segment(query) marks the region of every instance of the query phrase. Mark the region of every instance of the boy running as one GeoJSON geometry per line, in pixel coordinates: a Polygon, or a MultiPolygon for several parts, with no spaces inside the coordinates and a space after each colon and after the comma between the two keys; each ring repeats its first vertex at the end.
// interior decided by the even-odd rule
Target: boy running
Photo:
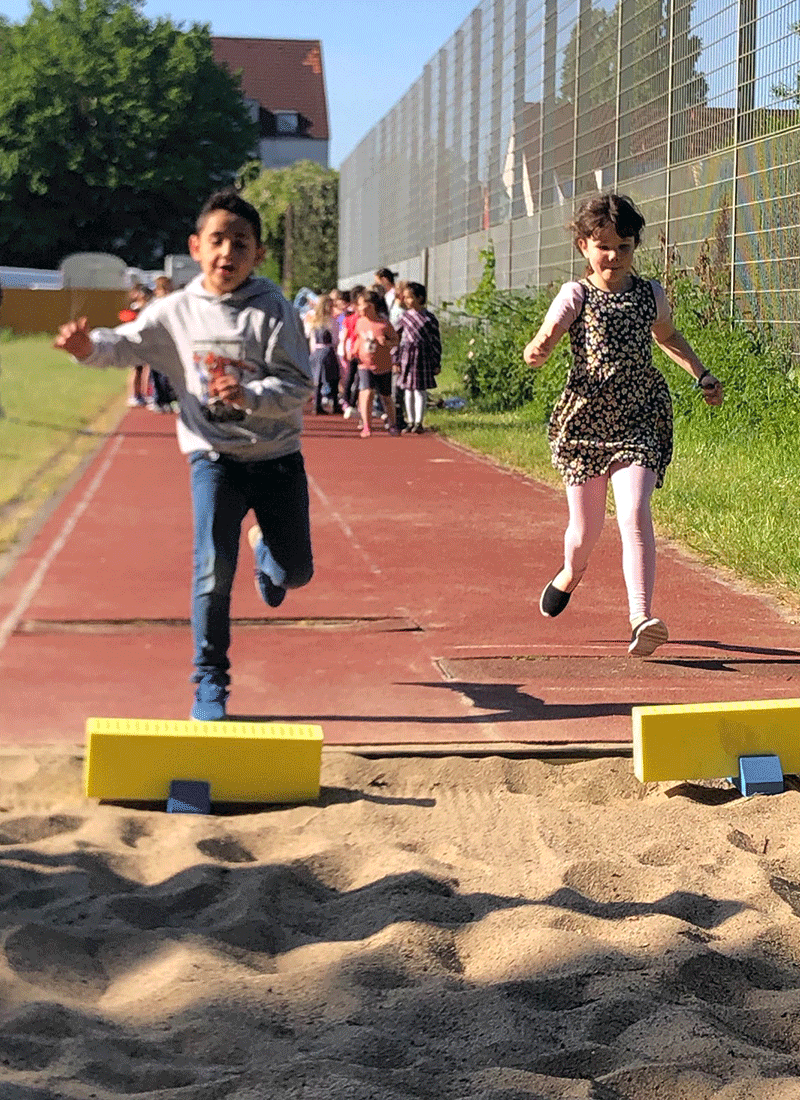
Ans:
{"type": "Polygon", "coordinates": [[[257,587],[268,606],[279,607],[288,589],[307,585],[313,574],[307,482],[300,447],[302,408],[312,391],[307,346],[297,314],[272,281],[251,276],[263,257],[260,215],[233,189],[212,194],[200,213],[188,248],[202,271],[186,288],[155,302],[138,319],[113,329],[89,329],[86,317],[62,326],[54,344],[88,365],[125,367],[145,361],[167,376],[177,395],[181,410],[177,422],[178,444],[190,464],[194,525],[192,604],[195,698],[190,717],[204,722],[225,719],[229,685],[230,601],[243,518],[251,508],[257,523],[248,534],[255,554],[257,587]]]}

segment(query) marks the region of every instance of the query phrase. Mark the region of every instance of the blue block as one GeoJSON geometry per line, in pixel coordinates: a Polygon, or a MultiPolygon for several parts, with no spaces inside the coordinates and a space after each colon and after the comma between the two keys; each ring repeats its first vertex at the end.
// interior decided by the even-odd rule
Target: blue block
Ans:
{"type": "Polygon", "coordinates": [[[170,784],[170,792],[167,804],[167,812],[174,813],[186,813],[209,814],[211,806],[210,801],[210,784],[204,781],[182,780],[172,780],[170,784]]]}
{"type": "Polygon", "coordinates": [[[765,755],[743,756],[739,757],[739,778],[733,780],[734,784],[745,797],[757,794],[778,794],[784,791],[784,776],[780,760],[778,755],[765,755]]]}

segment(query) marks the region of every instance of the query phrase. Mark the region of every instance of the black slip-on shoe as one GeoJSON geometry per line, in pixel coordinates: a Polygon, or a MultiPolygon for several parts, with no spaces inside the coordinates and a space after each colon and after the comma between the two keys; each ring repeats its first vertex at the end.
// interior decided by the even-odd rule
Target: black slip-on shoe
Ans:
{"type": "Polygon", "coordinates": [[[571,593],[562,591],[556,588],[551,582],[546,586],[541,595],[539,603],[539,607],[542,615],[546,617],[556,617],[565,609],[571,597],[571,593]]]}

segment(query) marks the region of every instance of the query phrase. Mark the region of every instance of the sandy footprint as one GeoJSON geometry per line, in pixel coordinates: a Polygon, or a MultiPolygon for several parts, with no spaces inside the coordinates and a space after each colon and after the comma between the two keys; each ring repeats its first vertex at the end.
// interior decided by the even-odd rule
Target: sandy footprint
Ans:
{"type": "Polygon", "coordinates": [[[37,842],[48,838],[77,830],[83,824],[84,818],[61,815],[55,815],[46,817],[30,816],[4,821],[0,827],[0,845],[12,845],[37,842]]]}
{"type": "Polygon", "coordinates": [[[103,967],[96,957],[96,945],[91,940],[36,923],[30,923],[12,931],[5,941],[4,951],[9,967],[25,982],[41,986],[61,995],[101,995],[108,986],[108,977],[103,967]]]}
{"type": "Polygon", "coordinates": [[[668,977],[669,984],[683,995],[690,995],[710,1004],[742,1004],[747,995],[754,990],[781,990],[786,984],[779,971],[768,961],[749,957],[738,959],[711,950],[707,950],[693,956],[682,963],[674,974],[668,977]]]}
{"type": "Polygon", "coordinates": [[[198,840],[197,845],[198,850],[204,855],[221,862],[240,863],[249,863],[256,862],[256,858],[251,851],[242,844],[238,838],[228,835],[229,836],[214,837],[198,840]]]}
{"type": "Polygon", "coordinates": [[[145,839],[152,836],[152,829],[150,825],[146,820],[135,817],[129,817],[122,820],[119,830],[119,838],[126,847],[136,848],[140,840],[145,839]]]}

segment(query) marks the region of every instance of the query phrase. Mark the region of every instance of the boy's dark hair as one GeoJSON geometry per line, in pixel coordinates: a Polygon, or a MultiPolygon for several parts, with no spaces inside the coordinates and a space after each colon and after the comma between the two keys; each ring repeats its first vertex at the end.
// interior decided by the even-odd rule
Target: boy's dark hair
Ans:
{"type": "Polygon", "coordinates": [[[349,290],[338,290],[337,293],[339,299],[345,303],[350,304],[351,300],[351,294],[349,290]]]}
{"type": "Polygon", "coordinates": [[[405,285],[414,295],[419,300],[425,305],[427,301],[427,294],[425,286],[417,282],[408,281],[405,285]]]}
{"type": "Polygon", "coordinates": [[[365,289],[364,285],[360,284],[357,284],[350,288],[351,302],[355,303],[358,297],[363,293],[365,289]]]}
{"type": "Polygon", "coordinates": [[[254,206],[242,198],[241,194],[233,188],[228,188],[216,192],[207,199],[197,218],[196,225],[196,232],[200,234],[208,218],[214,211],[223,210],[242,218],[248,222],[252,227],[257,245],[261,246],[262,228],[260,215],[254,206]]]}
{"type": "Polygon", "coordinates": [[[386,278],[389,282],[394,283],[396,277],[396,273],[394,273],[388,268],[384,267],[375,272],[376,279],[386,278]]]}
{"type": "Polygon", "coordinates": [[[610,225],[620,238],[633,237],[636,247],[640,244],[642,232],[645,226],[645,219],[629,197],[613,193],[607,193],[585,201],[578,210],[571,226],[575,247],[579,239],[589,240],[597,229],[610,225]]]}

